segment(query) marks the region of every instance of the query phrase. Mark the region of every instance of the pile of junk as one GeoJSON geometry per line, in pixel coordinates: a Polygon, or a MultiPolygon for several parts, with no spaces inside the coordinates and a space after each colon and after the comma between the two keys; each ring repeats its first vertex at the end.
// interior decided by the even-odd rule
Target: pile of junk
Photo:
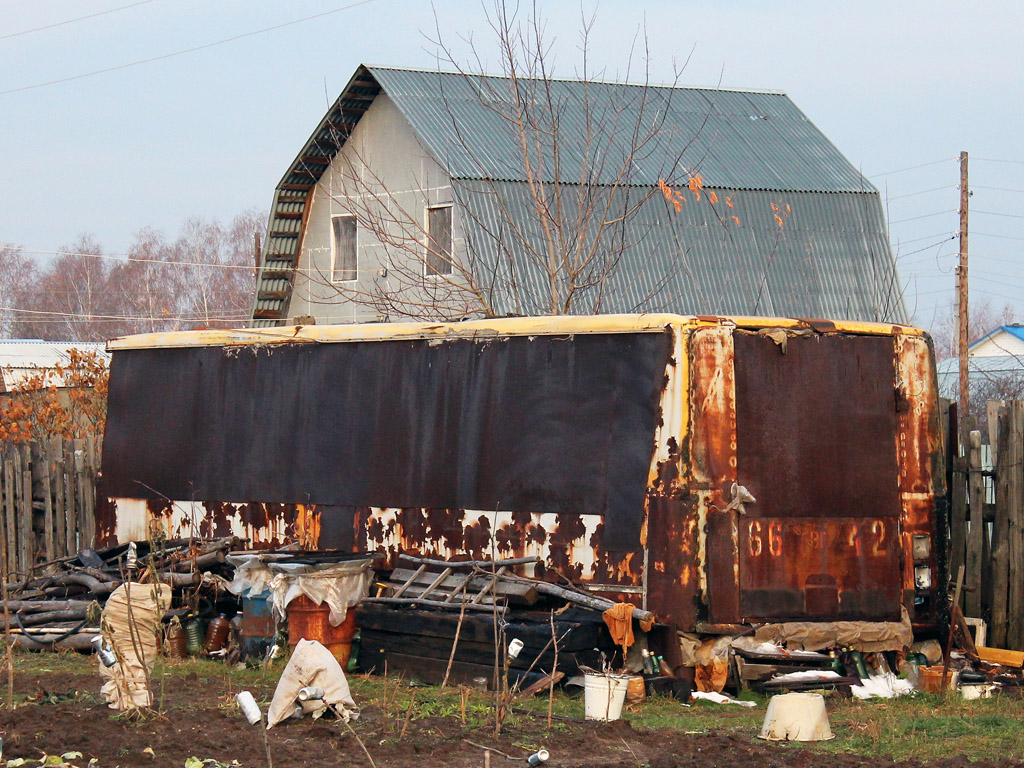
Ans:
{"type": "MultiPolygon", "coordinates": [[[[651,695],[751,704],[726,695],[752,690],[768,694],[817,691],[867,698],[958,688],[967,698],[1020,693],[1024,684],[1024,653],[985,648],[982,627],[970,627],[955,608],[949,638],[915,641],[908,616],[894,622],[794,622],[750,627],[734,634],[714,636],[680,633],[631,603],[613,601],[575,586],[567,578],[531,578],[543,566],[538,558],[449,561],[398,553],[389,564],[380,554],[298,550],[247,551],[239,538],[131,543],[54,561],[29,580],[7,584],[5,621],[15,642],[33,650],[67,648],[119,655],[209,656],[231,663],[262,664],[293,653],[300,640],[315,641],[345,670],[374,674],[399,673],[427,684],[452,683],[528,696],[556,685],[571,693],[600,688],[616,704],[638,704],[651,695]],[[141,634],[154,637],[152,648],[138,648],[141,634]]],[[[130,685],[121,698],[135,696],[130,685]]]]}

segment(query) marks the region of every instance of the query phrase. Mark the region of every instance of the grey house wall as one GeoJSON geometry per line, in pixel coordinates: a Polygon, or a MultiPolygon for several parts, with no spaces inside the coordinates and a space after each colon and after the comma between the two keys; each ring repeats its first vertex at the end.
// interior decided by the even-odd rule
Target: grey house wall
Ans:
{"type": "MultiPolygon", "coordinates": [[[[412,252],[425,247],[424,235],[426,207],[453,203],[451,178],[426,150],[390,98],[382,93],[375,99],[316,186],[313,193],[288,312],[289,323],[302,316],[313,316],[318,325],[381,320],[371,302],[346,298],[345,289],[372,293],[378,285],[391,279],[396,263],[403,260],[409,269],[422,268],[412,252]],[[357,280],[352,283],[333,283],[332,216],[346,214],[357,216],[357,280]],[[374,231],[377,226],[387,227],[389,233],[384,244],[374,231]],[[368,212],[367,207],[380,211],[379,217],[368,212]],[[352,204],[357,195],[361,202],[352,204]]],[[[453,252],[456,259],[464,250],[458,207],[452,206],[453,252]]]]}

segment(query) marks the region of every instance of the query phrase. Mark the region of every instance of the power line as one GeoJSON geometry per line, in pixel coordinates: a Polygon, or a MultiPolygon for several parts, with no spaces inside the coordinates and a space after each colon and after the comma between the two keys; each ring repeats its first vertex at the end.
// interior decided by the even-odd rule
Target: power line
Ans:
{"type": "Polygon", "coordinates": [[[897,244],[899,246],[924,240],[929,240],[941,236],[947,236],[953,238],[957,237],[957,233],[939,232],[924,236],[911,239],[898,239],[897,244]]]}
{"type": "Polygon", "coordinates": [[[940,246],[945,243],[957,239],[957,234],[952,234],[954,235],[948,236],[941,240],[932,244],[904,254],[898,254],[897,257],[898,260],[903,258],[909,256],[940,246]]]}
{"type": "Polygon", "coordinates": [[[976,158],[972,158],[977,161],[990,162],[1009,164],[1013,164],[1024,165],[1024,160],[1010,160],[1006,159],[984,158],[976,158]]]}
{"type": "Polygon", "coordinates": [[[929,189],[919,191],[885,198],[889,202],[906,198],[920,195],[937,191],[947,190],[956,188],[956,185],[943,185],[945,186],[936,187],[929,189]]]}
{"type": "Polygon", "coordinates": [[[943,215],[947,215],[951,213],[956,213],[958,209],[952,209],[950,210],[943,211],[922,215],[916,216],[889,222],[890,225],[892,225],[920,219],[943,215]]]}
{"type": "Polygon", "coordinates": [[[83,252],[37,250],[18,248],[22,253],[42,255],[84,257],[111,260],[121,263],[146,263],[159,265],[220,268],[225,269],[238,269],[255,271],[256,267],[252,264],[244,265],[207,262],[196,262],[158,259],[154,258],[141,258],[126,254],[99,254],[83,252]]]}
{"type": "Polygon", "coordinates": [[[972,213],[1012,218],[1024,219],[1024,215],[1018,214],[1012,214],[978,210],[974,210],[972,213]]]}
{"type": "MultiPolygon", "coordinates": [[[[70,318],[85,320],[121,321],[204,322],[235,322],[242,319],[247,320],[252,316],[247,311],[239,310],[232,317],[213,317],[189,314],[150,316],[106,315],[87,313],[79,313],[17,308],[11,307],[0,307],[0,312],[8,312],[19,314],[40,315],[45,317],[70,318]]],[[[60,322],[56,320],[49,321],[42,320],[38,322],[60,322]]],[[[230,314],[228,311],[221,314],[230,314]]]]}
{"type": "Polygon", "coordinates": [[[1001,191],[1019,193],[1024,193],[1024,189],[1016,188],[1010,188],[996,187],[977,185],[971,185],[973,189],[977,189],[997,191],[1001,191]]]}
{"type": "Polygon", "coordinates": [[[1024,241],[1024,237],[1011,236],[991,233],[975,232],[970,233],[974,236],[982,236],[1018,241],[1024,241]]]}
{"type": "Polygon", "coordinates": [[[958,158],[945,158],[929,162],[928,162],[917,165],[885,172],[868,176],[868,178],[874,178],[901,173],[947,162],[950,160],[955,160],[958,158]]]}
{"type": "Polygon", "coordinates": [[[0,91],[0,96],[82,79],[106,73],[120,70],[203,50],[245,38],[261,34],[323,17],[373,2],[375,0],[360,0],[352,3],[323,12],[264,28],[244,33],[216,41],[173,52],[72,76],[26,86],[18,87],[0,91]]]}
{"type": "Polygon", "coordinates": [[[140,1],[126,5],[66,20],[25,30],[18,32],[0,35],[0,40],[8,39],[58,27],[109,14],[154,2],[154,0],[138,0],[140,1]]]}

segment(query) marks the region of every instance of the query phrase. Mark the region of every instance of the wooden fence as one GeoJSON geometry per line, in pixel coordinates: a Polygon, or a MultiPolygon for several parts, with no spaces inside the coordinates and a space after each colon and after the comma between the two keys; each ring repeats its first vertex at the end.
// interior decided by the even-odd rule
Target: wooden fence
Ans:
{"type": "Polygon", "coordinates": [[[965,573],[961,607],[966,617],[984,619],[988,625],[985,645],[1024,651],[1024,401],[988,402],[987,420],[988,446],[983,446],[983,436],[974,417],[964,418],[951,435],[959,435],[959,449],[952,457],[950,496],[950,526],[949,573],[954,579],[963,565],[965,573]],[[983,460],[991,455],[990,463],[983,460]]]}
{"type": "Polygon", "coordinates": [[[13,574],[27,575],[36,564],[75,554],[84,548],[93,546],[96,529],[95,518],[96,498],[95,481],[100,464],[100,439],[92,438],[80,440],[56,440],[19,445],[9,444],[0,445],[0,533],[9,571],[13,574]]]}

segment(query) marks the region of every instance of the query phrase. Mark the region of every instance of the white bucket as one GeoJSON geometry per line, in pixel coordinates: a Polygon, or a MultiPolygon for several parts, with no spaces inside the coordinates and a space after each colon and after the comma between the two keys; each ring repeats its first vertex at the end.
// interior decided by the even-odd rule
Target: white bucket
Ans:
{"type": "Polygon", "coordinates": [[[791,693],[773,696],[770,700],[759,738],[775,741],[811,741],[830,740],[834,737],[829,724],[824,699],[820,694],[808,693],[791,693]]]}
{"type": "Polygon", "coordinates": [[[584,679],[585,716],[587,720],[612,721],[620,718],[629,680],[628,676],[594,674],[586,672],[584,679]]]}

